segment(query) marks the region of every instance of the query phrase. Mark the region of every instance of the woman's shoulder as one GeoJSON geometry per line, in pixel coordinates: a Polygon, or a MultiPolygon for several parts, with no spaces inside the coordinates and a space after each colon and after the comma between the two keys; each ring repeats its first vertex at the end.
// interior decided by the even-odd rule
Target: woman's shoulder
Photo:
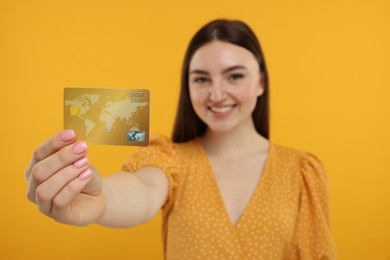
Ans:
{"type": "Polygon", "coordinates": [[[280,144],[271,142],[270,146],[274,156],[277,156],[279,160],[281,159],[293,161],[300,161],[304,160],[315,161],[320,161],[316,155],[311,152],[280,144]]]}
{"type": "Polygon", "coordinates": [[[199,149],[199,144],[197,140],[198,139],[194,139],[186,142],[177,143],[172,141],[172,139],[165,135],[157,133],[156,133],[151,136],[149,146],[145,147],[146,149],[155,150],[155,149],[160,150],[164,150],[170,154],[180,157],[184,156],[185,157],[189,154],[195,154],[199,149]]]}
{"type": "Polygon", "coordinates": [[[310,152],[278,144],[272,144],[271,155],[271,168],[274,176],[276,176],[288,182],[292,180],[302,188],[318,194],[327,194],[327,185],[328,174],[322,162],[317,156],[310,152]]]}
{"type": "Polygon", "coordinates": [[[319,157],[311,152],[295,148],[288,146],[275,143],[271,143],[271,154],[270,156],[273,163],[279,166],[284,168],[295,169],[304,174],[324,174],[325,169],[323,164],[319,157]]]}

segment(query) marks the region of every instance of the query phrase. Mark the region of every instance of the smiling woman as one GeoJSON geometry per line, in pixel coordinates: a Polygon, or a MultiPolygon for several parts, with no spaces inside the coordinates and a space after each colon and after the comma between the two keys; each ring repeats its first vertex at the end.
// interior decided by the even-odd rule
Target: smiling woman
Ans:
{"type": "Polygon", "coordinates": [[[172,140],[161,136],[152,137],[150,146],[138,149],[123,166],[123,171],[103,178],[90,166],[86,156],[88,148],[85,142],[77,142],[74,132],[70,130],[56,134],[37,149],[26,172],[26,177],[29,183],[28,198],[37,205],[42,213],[60,222],[73,225],[85,225],[93,223],[114,227],[130,227],[149,221],[159,210],[163,209],[163,240],[166,259],[335,259],[335,250],[330,230],[330,221],[327,176],[323,166],[317,157],[312,154],[275,144],[269,141],[268,126],[268,75],[259,42],[250,28],[242,21],[216,20],[207,24],[193,37],[184,59],[180,100],[172,140]]]}
{"type": "Polygon", "coordinates": [[[201,47],[194,55],[191,61],[189,72],[190,76],[189,81],[190,98],[195,112],[203,122],[207,125],[209,129],[216,133],[229,131],[236,127],[247,127],[248,124],[253,126],[252,113],[256,105],[258,97],[264,92],[259,65],[250,51],[236,45],[220,41],[214,41],[201,47]]]}
{"type": "MultiPolygon", "coordinates": [[[[232,48],[242,48],[239,52],[244,53],[246,58],[248,58],[248,54],[255,59],[258,69],[256,72],[262,78],[257,82],[261,85],[263,93],[258,97],[256,105],[252,115],[254,124],[257,131],[267,139],[269,136],[269,101],[268,72],[261,46],[254,33],[248,25],[240,21],[215,20],[211,22],[199,30],[194,36],[189,44],[187,51],[185,55],[182,69],[181,86],[181,92],[172,139],[175,142],[182,142],[190,140],[205,133],[208,126],[201,120],[192,107],[189,92],[190,76],[195,72],[201,72],[204,76],[207,71],[197,70],[200,68],[193,68],[190,71],[190,66],[198,56],[205,52],[198,53],[198,49],[209,43],[216,41],[223,43],[230,43],[232,48]]],[[[232,65],[234,60],[229,60],[228,53],[223,57],[217,57],[225,59],[219,62],[226,62],[225,67],[226,73],[240,65],[236,64],[232,65]],[[226,64],[230,64],[228,68],[226,64]]],[[[212,59],[205,58],[203,62],[212,62],[212,59]]],[[[234,74],[230,77],[241,77],[234,74]]],[[[207,79],[203,78],[197,79],[202,81],[207,79]]],[[[219,56],[223,53],[220,49],[219,56]]],[[[229,54],[234,56],[234,51],[229,54]]]]}

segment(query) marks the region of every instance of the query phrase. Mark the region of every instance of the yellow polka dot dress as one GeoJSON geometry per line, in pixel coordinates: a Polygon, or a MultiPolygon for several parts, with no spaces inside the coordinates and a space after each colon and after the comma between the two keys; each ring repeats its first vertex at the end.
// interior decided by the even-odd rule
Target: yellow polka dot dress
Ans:
{"type": "Polygon", "coordinates": [[[123,169],[132,172],[144,166],[154,166],[163,170],[169,178],[169,196],[163,207],[163,239],[166,259],[304,259],[335,259],[335,250],[330,231],[330,219],[326,172],[318,159],[313,155],[271,143],[267,160],[259,183],[247,207],[236,224],[232,225],[220,194],[216,180],[206,154],[198,140],[180,144],[172,143],[167,137],[155,136],[151,141],[150,146],[138,149],[124,165],[123,169]]]}

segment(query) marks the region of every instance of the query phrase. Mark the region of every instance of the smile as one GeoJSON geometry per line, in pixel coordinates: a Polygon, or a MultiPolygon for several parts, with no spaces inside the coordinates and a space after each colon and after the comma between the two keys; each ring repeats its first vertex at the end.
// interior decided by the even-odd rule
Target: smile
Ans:
{"type": "Polygon", "coordinates": [[[216,107],[212,106],[208,108],[213,112],[218,113],[226,113],[232,110],[235,106],[236,105],[232,105],[228,106],[222,106],[216,107]]]}

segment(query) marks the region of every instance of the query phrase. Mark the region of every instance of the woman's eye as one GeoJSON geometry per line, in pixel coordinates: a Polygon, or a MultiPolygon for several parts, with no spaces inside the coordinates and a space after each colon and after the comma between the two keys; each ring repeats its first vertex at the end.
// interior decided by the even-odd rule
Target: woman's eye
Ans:
{"type": "Polygon", "coordinates": [[[198,78],[194,78],[193,81],[198,84],[202,84],[208,81],[208,79],[204,77],[196,77],[198,78]]]}
{"type": "Polygon", "coordinates": [[[240,79],[244,77],[244,75],[243,74],[235,73],[236,74],[231,74],[229,77],[229,79],[235,81],[240,79]]]}

